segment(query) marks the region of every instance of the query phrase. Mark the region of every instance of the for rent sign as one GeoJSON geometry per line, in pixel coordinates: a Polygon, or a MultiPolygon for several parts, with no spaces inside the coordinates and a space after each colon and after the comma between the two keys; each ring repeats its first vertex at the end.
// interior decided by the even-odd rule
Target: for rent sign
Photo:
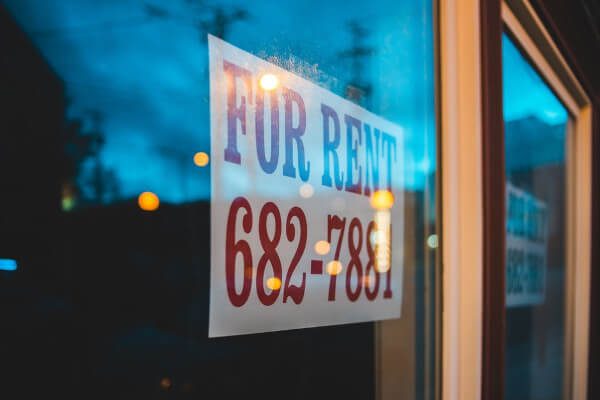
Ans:
{"type": "Polygon", "coordinates": [[[212,183],[211,206],[211,285],[209,337],[221,336],[395,318],[400,316],[402,293],[403,224],[402,167],[402,128],[296,75],[209,35],[212,183]]]}

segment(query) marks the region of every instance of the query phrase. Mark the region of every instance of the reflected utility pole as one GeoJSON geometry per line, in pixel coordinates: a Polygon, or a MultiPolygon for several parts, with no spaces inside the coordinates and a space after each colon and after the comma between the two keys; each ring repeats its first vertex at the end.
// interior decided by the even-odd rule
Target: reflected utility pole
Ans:
{"type": "MultiPolygon", "coordinates": [[[[205,36],[209,33],[221,39],[225,39],[232,25],[240,21],[244,21],[249,19],[250,15],[246,9],[239,7],[209,6],[202,0],[187,0],[186,2],[190,5],[192,17],[197,16],[202,16],[197,20],[196,25],[201,34],[201,39],[204,43],[205,36]]],[[[184,18],[181,15],[173,14],[166,8],[150,3],[145,3],[143,8],[147,17],[151,19],[159,19],[164,20],[172,18],[184,18]]]]}
{"type": "MultiPolygon", "coordinates": [[[[234,8],[230,11],[226,11],[229,7],[226,8],[222,6],[207,6],[205,7],[211,11],[212,16],[200,20],[197,25],[200,31],[202,40],[204,40],[206,35],[209,33],[223,40],[226,38],[233,24],[240,21],[244,21],[250,18],[248,11],[240,7],[234,8]]],[[[194,2],[194,0],[189,0],[189,2],[194,2]]]]}
{"type": "Polygon", "coordinates": [[[119,195],[119,186],[115,171],[111,169],[106,169],[103,165],[101,155],[101,150],[105,143],[105,136],[102,128],[104,117],[100,111],[96,110],[88,110],[88,114],[90,119],[91,129],[87,134],[89,141],[90,154],[93,160],[88,183],[92,190],[92,196],[90,200],[95,204],[101,204],[107,201],[113,201],[117,199],[119,195]]]}
{"type": "Polygon", "coordinates": [[[356,103],[361,104],[362,99],[365,99],[365,104],[367,108],[371,107],[370,100],[371,102],[372,84],[365,78],[366,72],[366,62],[375,52],[374,48],[364,44],[364,42],[371,33],[357,21],[349,21],[347,28],[351,36],[352,47],[340,53],[338,57],[351,60],[352,77],[346,88],[345,97],[356,103]]]}
{"type": "Polygon", "coordinates": [[[97,110],[88,110],[91,125],[91,129],[88,134],[90,138],[90,148],[93,159],[93,163],[90,180],[91,187],[93,191],[92,199],[95,204],[101,204],[104,196],[105,190],[102,173],[103,170],[101,156],[101,149],[105,142],[104,135],[102,132],[102,125],[104,118],[102,114],[97,110]]]}

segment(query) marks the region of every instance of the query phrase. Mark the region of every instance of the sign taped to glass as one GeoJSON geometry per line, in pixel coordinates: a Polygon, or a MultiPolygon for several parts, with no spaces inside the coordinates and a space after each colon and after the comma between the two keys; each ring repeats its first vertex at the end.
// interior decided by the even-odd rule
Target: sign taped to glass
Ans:
{"type": "Polygon", "coordinates": [[[211,132],[211,279],[209,336],[213,337],[398,318],[402,303],[404,202],[402,193],[403,139],[402,128],[294,74],[209,35],[211,132]]]}

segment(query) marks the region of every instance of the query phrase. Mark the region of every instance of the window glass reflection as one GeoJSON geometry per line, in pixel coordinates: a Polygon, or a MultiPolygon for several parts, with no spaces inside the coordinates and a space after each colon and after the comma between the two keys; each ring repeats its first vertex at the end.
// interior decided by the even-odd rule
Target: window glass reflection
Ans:
{"type": "MultiPolygon", "coordinates": [[[[3,88],[0,92],[0,182],[9,194],[0,197],[0,308],[4,321],[0,330],[1,355],[10,372],[0,392],[7,398],[31,398],[47,392],[87,398],[207,397],[374,398],[377,372],[402,398],[431,398],[434,394],[436,313],[435,261],[437,245],[435,205],[436,142],[434,96],[433,10],[430,0],[403,2],[383,0],[366,4],[358,1],[256,2],[184,0],[168,1],[4,0],[0,6],[0,45],[3,88]],[[207,37],[209,33],[354,102],[404,129],[404,238],[404,295],[401,320],[395,322],[393,336],[377,355],[374,323],[368,323],[208,340],[207,336],[209,285],[211,164],[207,37]]],[[[302,185],[298,196],[311,198],[315,188],[302,185]]],[[[321,244],[315,252],[328,252],[321,244]]]]}
{"type": "Polygon", "coordinates": [[[503,96],[506,163],[507,244],[506,309],[506,365],[505,398],[510,399],[562,399],[562,389],[564,360],[565,254],[565,201],[566,197],[565,150],[569,116],[565,108],[511,40],[503,34],[503,96]]]}

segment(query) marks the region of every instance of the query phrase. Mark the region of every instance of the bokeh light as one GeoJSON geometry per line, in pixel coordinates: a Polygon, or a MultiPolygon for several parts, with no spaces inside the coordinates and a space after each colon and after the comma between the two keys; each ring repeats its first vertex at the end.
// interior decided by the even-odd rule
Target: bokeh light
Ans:
{"type": "Polygon", "coordinates": [[[373,238],[376,244],[375,251],[375,270],[380,273],[387,272],[391,267],[391,235],[390,231],[391,227],[391,212],[386,209],[382,210],[375,211],[375,224],[377,228],[377,233],[373,238]]]}
{"type": "Polygon", "coordinates": [[[437,234],[431,234],[427,239],[427,244],[431,249],[435,249],[438,247],[439,243],[437,234]]]}
{"type": "Polygon", "coordinates": [[[75,204],[75,199],[71,196],[63,196],[61,200],[61,206],[63,211],[70,211],[74,208],[75,204]]]}
{"type": "Polygon", "coordinates": [[[276,290],[280,289],[281,285],[281,280],[276,277],[271,277],[266,280],[266,286],[271,290],[276,290]]]}
{"type": "Polygon", "coordinates": [[[379,190],[374,192],[370,198],[371,207],[377,210],[387,210],[392,207],[394,202],[394,198],[391,192],[387,190],[379,190]]]}
{"type": "Polygon", "coordinates": [[[312,185],[307,183],[306,183],[302,185],[301,186],[299,190],[300,195],[304,198],[308,198],[312,197],[314,193],[314,189],[312,185]]]}
{"type": "Polygon", "coordinates": [[[203,152],[197,152],[194,156],[194,162],[196,166],[203,167],[209,164],[209,156],[207,153],[203,152]]]}
{"type": "Polygon", "coordinates": [[[316,253],[322,255],[329,253],[330,249],[330,243],[324,240],[319,240],[321,241],[316,242],[314,248],[316,253]]]}
{"type": "Polygon", "coordinates": [[[160,201],[157,195],[151,192],[144,192],[139,195],[138,200],[138,204],[141,209],[145,211],[152,211],[156,210],[159,206],[160,201]]]}
{"type": "Polygon", "coordinates": [[[66,212],[71,211],[76,205],[76,191],[72,182],[63,183],[61,190],[62,191],[61,206],[62,210],[66,212]]]}
{"type": "Polygon", "coordinates": [[[160,382],[160,387],[164,389],[166,389],[170,388],[172,384],[170,379],[165,377],[166,378],[162,378],[160,382]]]}
{"type": "Polygon", "coordinates": [[[343,267],[341,263],[341,262],[334,260],[328,263],[326,267],[328,274],[333,275],[337,275],[342,271],[343,267]]]}
{"type": "Polygon", "coordinates": [[[263,75],[260,79],[260,85],[263,89],[267,91],[271,91],[275,89],[279,84],[279,79],[276,75],[269,73],[263,75]]]}
{"type": "Polygon", "coordinates": [[[0,257],[0,270],[7,271],[13,271],[17,270],[17,261],[13,259],[1,259],[0,257]]]}

